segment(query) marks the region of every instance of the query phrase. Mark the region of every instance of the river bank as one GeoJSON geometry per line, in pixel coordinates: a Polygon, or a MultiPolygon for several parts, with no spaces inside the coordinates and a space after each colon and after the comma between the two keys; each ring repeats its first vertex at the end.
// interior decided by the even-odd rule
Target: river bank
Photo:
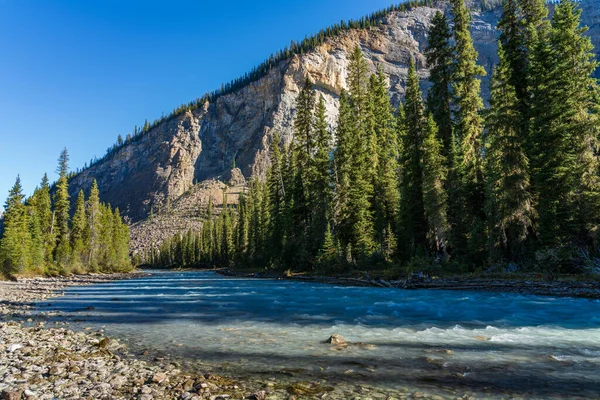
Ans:
{"type": "Polygon", "coordinates": [[[313,275],[304,273],[279,273],[271,271],[265,272],[255,272],[237,271],[229,269],[215,269],[217,273],[227,276],[268,279],[277,279],[323,283],[333,285],[364,287],[394,288],[409,290],[425,289],[436,290],[477,291],[499,293],[518,293],[526,295],[536,295],[562,297],[570,297],[596,299],[600,299],[600,280],[556,279],[551,280],[536,276],[517,276],[509,278],[489,277],[481,276],[473,277],[461,276],[445,278],[434,278],[421,274],[415,274],[409,279],[388,279],[371,277],[367,274],[358,277],[313,275]]]}

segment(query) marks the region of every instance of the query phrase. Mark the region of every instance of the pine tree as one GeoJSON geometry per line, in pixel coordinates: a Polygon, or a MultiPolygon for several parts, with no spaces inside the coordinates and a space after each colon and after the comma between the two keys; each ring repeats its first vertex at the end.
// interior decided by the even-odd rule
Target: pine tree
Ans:
{"type": "Polygon", "coordinates": [[[85,236],[87,228],[87,223],[85,209],[85,199],[83,190],[80,190],[78,194],[75,211],[71,224],[71,233],[70,237],[71,243],[71,247],[73,251],[73,255],[72,259],[75,267],[79,267],[87,263],[86,256],[86,250],[90,246],[86,242],[86,238],[85,236]]]}
{"type": "Polygon", "coordinates": [[[511,82],[510,75],[512,70],[511,61],[506,58],[501,42],[499,46],[500,61],[493,75],[490,100],[490,108],[487,118],[488,131],[486,156],[487,196],[487,211],[492,258],[503,258],[510,261],[516,261],[522,258],[524,250],[524,243],[532,227],[533,213],[530,189],[529,165],[525,150],[525,139],[520,131],[519,116],[519,100],[515,89],[511,82]]]}
{"type": "Polygon", "coordinates": [[[286,205],[284,179],[284,163],[281,151],[281,138],[276,134],[271,145],[270,153],[271,165],[267,173],[267,186],[269,194],[270,216],[269,226],[270,240],[271,245],[269,250],[273,259],[281,257],[284,246],[286,233],[285,227],[286,205]]]}
{"type": "Polygon", "coordinates": [[[213,229],[213,219],[214,215],[212,197],[209,197],[209,200],[206,213],[206,218],[203,222],[202,230],[203,242],[203,246],[205,250],[206,258],[206,262],[212,262],[215,256],[216,250],[215,252],[216,246],[214,242],[213,229]]]}
{"type": "Polygon", "coordinates": [[[428,46],[426,53],[427,62],[430,72],[429,81],[433,84],[428,93],[427,102],[428,109],[438,126],[438,132],[443,144],[443,155],[447,156],[450,152],[453,127],[452,112],[451,106],[452,102],[452,94],[451,89],[453,69],[453,58],[452,47],[450,43],[452,36],[446,17],[443,13],[437,12],[432,21],[429,31],[428,46]]]}
{"type": "Polygon", "coordinates": [[[20,273],[30,266],[30,239],[28,221],[26,208],[23,202],[24,198],[20,178],[18,175],[15,182],[10,191],[4,207],[5,211],[4,216],[4,229],[2,237],[0,241],[0,265],[2,273],[6,276],[20,273]]]}
{"type": "Polygon", "coordinates": [[[311,184],[310,190],[312,209],[310,233],[311,241],[311,254],[316,254],[322,246],[326,233],[326,228],[329,224],[331,213],[332,204],[331,163],[330,155],[332,143],[331,131],[326,120],[326,111],[324,99],[320,96],[317,106],[314,120],[315,148],[315,153],[313,158],[314,172],[314,178],[311,184]]]}
{"type": "Polygon", "coordinates": [[[56,185],[56,191],[54,195],[55,226],[56,228],[56,244],[54,256],[54,260],[58,263],[59,266],[65,267],[69,265],[71,253],[69,234],[70,204],[68,189],[68,153],[65,147],[61,153],[58,161],[59,163],[57,171],[59,174],[59,179],[56,185]]]}
{"type": "Polygon", "coordinates": [[[295,166],[294,177],[289,189],[292,198],[290,204],[292,208],[292,221],[294,228],[292,243],[296,249],[296,260],[298,264],[305,264],[308,260],[308,233],[311,223],[312,198],[310,191],[315,178],[315,172],[313,162],[313,155],[315,144],[313,128],[313,118],[315,103],[315,95],[310,79],[306,78],[305,83],[297,99],[297,111],[294,121],[294,137],[292,143],[292,152],[291,157],[295,166]]]}
{"type": "Polygon", "coordinates": [[[114,263],[112,269],[113,271],[124,272],[131,270],[132,266],[129,255],[130,239],[130,234],[128,226],[123,221],[118,208],[115,208],[113,216],[113,244],[114,258],[113,256],[114,263]]]}
{"type": "MultiPolygon", "coordinates": [[[[238,263],[243,264],[247,262],[248,241],[249,235],[249,213],[247,196],[243,193],[240,196],[238,206],[238,212],[236,228],[236,259],[238,263]]],[[[203,252],[207,251],[203,246],[203,252]]]]}
{"type": "Polygon", "coordinates": [[[395,120],[392,111],[385,77],[380,69],[377,75],[372,76],[370,91],[369,90],[372,105],[373,133],[376,140],[375,152],[377,156],[377,162],[373,162],[375,168],[373,172],[374,180],[374,190],[376,194],[373,198],[373,207],[375,211],[375,227],[376,237],[380,247],[384,247],[386,234],[388,226],[396,226],[398,205],[400,200],[398,184],[398,159],[399,155],[398,138],[395,127],[395,120]]]}
{"type": "Polygon", "coordinates": [[[42,232],[37,203],[39,197],[35,195],[40,189],[36,189],[33,196],[26,201],[26,211],[28,226],[28,231],[30,238],[29,256],[32,270],[36,272],[43,272],[43,268],[45,265],[45,255],[44,236],[42,232]]]}
{"type": "Polygon", "coordinates": [[[374,194],[371,160],[372,142],[368,129],[368,68],[360,47],[357,46],[351,56],[348,71],[348,84],[350,92],[349,103],[350,113],[346,128],[350,146],[348,171],[350,184],[348,193],[347,224],[349,228],[350,240],[354,254],[357,259],[364,259],[372,254],[375,249],[374,230],[374,213],[372,207],[372,201],[374,194]]]}
{"type": "Polygon", "coordinates": [[[329,223],[327,223],[325,230],[323,241],[321,245],[317,259],[318,263],[324,266],[330,266],[336,260],[337,256],[337,250],[333,234],[329,223]]]}
{"type": "Polygon", "coordinates": [[[598,216],[599,192],[597,156],[593,153],[597,147],[598,127],[598,105],[596,97],[598,86],[593,74],[598,64],[594,58],[592,42],[584,34],[587,28],[580,28],[580,11],[575,1],[562,0],[555,10],[551,28],[543,40],[538,40],[532,63],[532,75],[534,79],[532,111],[533,118],[532,135],[532,165],[534,185],[538,196],[539,230],[543,245],[558,246],[574,242],[588,246],[595,238],[598,227],[598,216]]]}
{"type": "Polygon", "coordinates": [[[95,178],[91,187],[90,194],[88,198],[86,210],[87,224],[85,236],[88,242],[88,249],[87,262],[92,272],[98,271],[100,260],[101,238],[101,212],[99,194],[99,189],[95,178]]]}
{"type": "MultiPolygon", "coordinates": [[[[508,83],[514,88],[517,99],[522,102],[526,100],[528,89],[526,73],[527,73],[527,49],[525,46],[525,36],[523,30],[524,19],[520,17],[520,12],[518,4],[518,0],[505,0],[502,15],[498,24],[498,28],[500,32],[500,46],[502,46],[505,62],[510,70],[508,71],[510,79],[508,83]]],[[[526,103],[520,103],[519,111],[524,112],[522,108],[526,103]]]]}
{"type": "Polygon", "coordinates": [[[399,229],[400,245],[400,254],[405,257],[413,256],[417,249],[425,247],[426,242],[427,226],[425,218],[423,199],[423,183],[422,158],[423,142],[426,124],[423,101],[415,66],[414,60],[410,60],[404,107],[405,117],[405,135],[401,138],[402,142],[401,148],[402,152],[400,159],[401,166],[400,189],[400,224],[399,229]]]}
{"type": "Polygon", "coordinates": [[[334,166],[334,184],[333,217],[338,234],[338,237],[344,246],[350,241],[350,229],[348,216],[349,200],[349,195],[351,183],[350,170],[351,170],[352,138],[352,124],[351,117],[352,113],[347,93],[344,89],[340,96],[340,102],[336,134],[336,143],[333,162],[334,166]]]}
{"type": "Polygon", "coordinates": [[[465,215],[453,223],[464,225],[458,230],[467,232],[467,251],[470,263],[479,265],[485,260],[484,191],[482,154],[482,142],[483,122],[480,112],[483,107],[483,102],[480,96],[480,81],[477,77],[485,75],[485,70],[477,64],[478,54],[474,48],[470,30],[471,18],[468,10],[463,0],[451,0],[452,10],[454,18],[455,60],[453,82],[453,91],[455,99],[455,108],[456,132],[460,145],[460,175],[462,195],[465,206],[465,215]]]}
{"type": "Polygon", "coordinates": [[[101,212],[100,215],[100,272],[112,272],[116,262],[115,257],[113,234],[114,234],[114,217],[113,212],[109,204],[105,204],[101,203],[100,208],[101,212]]]}
{"type": "Polygon", "coordinates": [[[443,146],[441,142],[438,138],[437,126],[431,114],[428,119],[423,145],[423,163],[422,167],[423,177],[423,197],[424,211],[428,227],[427,237],[431,250],[438,253],[446,253],[449,231],[449,227],[447,215],[447,194],[445,188],[447,176],[446,161],[443,155],[443,146]]]}
{"type": "Polygon", "coordinates": [[[44,260],[47,262],[51,262],[55,240],[53,236],[53,213],[51,207],[51,199],[49,181],[45,173],[40,186],[35,192],[33,196],[35,199],[35,214],[38,220],[39,228],[41,232],[44,249],[44,260]]]}

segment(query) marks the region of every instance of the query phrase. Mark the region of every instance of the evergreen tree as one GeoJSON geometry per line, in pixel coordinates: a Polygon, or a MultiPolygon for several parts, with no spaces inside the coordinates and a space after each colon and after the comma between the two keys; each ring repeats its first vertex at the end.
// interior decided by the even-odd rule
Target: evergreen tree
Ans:
{"type": "Polygon", "coordinates": [[[100,237],[101,233],[101,212],[99,194],[99,189],[96,181],[94,178],[91,188],[87,203],[86,211],[87,223],[86,231],[84,236],[87,238],[88,248],[87,262],[91,271],[96,271],[99,267],[100,257],[101,241],[100,237]]]}
{"type": "Polygon", "coordinates": [[[333,207],[333,216],[340,241],[345,245],[350,241],[350,229],[348,216],[349,202],[349,195],[351,183],[350,170],[351,172],[351,155],[353,150],[352,135],[352,122],[351,120],[352,112],[346,90],[342,90],[340,97],[340,102],[336,134],[336,143],[333,162],[334,166],[334,181],[335,185],[333,207]]]}
{"type": "Polygon", "coordinates": [[[450,43],[452,36],[446,17],[442,12],[437,12],[432,21],[429,31],[428,46],[426,53],[427,62],[430,72],[429,81],[433,84],[428,93],[427,102],[428,109],[438,126],[438,132],[443,144],[443,155],[447,156],[450,151],[453,126],[452,113],[452,97],[451,86],[453,79],[453,56],[452,47],[450,43]]]}
{"type": "Polygon", "coordinates": [[[111,270],[115,272],[125,272],[130,270],[132,266],[129,254],[130,240],[130,232],[128,226],[123,221],[118,208],[115,208],[113,215],[113,250],[114,252],[113,263],[111,270]]]}
{"type": "Polygon", "coordinates": [[[71,241],[71,247],[73,251],[73,262],[74,266],[79,267],[86,263],[86,249],[90,247],[86,242],[86,237],[87,223],[85,209],[85,199],[83,190],[80,190],[78,194],[75,211],[71,224],[71,233],[70,237],[71,241]]]}
{"type": "Polygon", "coordinates": [[[325,239],[326,232],[326,228],[329,224],[332,204],[331,165],[330,155],[332,142],[331,134],[326,118],[326,111],[324,99],[320,95],[316,110],[314,122],[315,146],[315,153],[313,158],[314,172],[314,178],[310,187],[310,192],[312,208],[310,235],[311,239],[311,254],[316,254],[318,250],[322,248],[322,244],[325,239]]]}
{"type": "Polygon", "coordinates": [[[4,229],[0,245],[0,259],[2,272],[5,276],[9,276],[23,272],[30,264],[30,239],[28,221],[26,208],[23,202],[24,198],[20,178],[18,175],[15,182],[10,191],[4,207],[5,211],[4,216],[4,229]]]}
{"type": "Polygon", "coordinates": [[[267,186],[269,194],[270,215],[269,228],[271,246],[270,247],[271,257],[275,259],[281,256],[285,241],[286,231],[285,227],[286,209],[284,178],[284,163],[281,151],[281,140],[279,135],[275,135],[273,142],[271,144],[271,165],[267,173],[267,186]]]}
{"type": "Polygon", "coordinates": [[[421,90],[419,86],[419,79],[417,75],[414,60],[410,60],[404,107],[405,117],[405,135],[401,138],[402,142],[401,148],[402,152],[400,159],[401,164],[400,191],[400,224],[399,229],[400,245],[400,254],[405,257],[413,256],[417,249],[425,247],[426,242],[427,226],[425,218],[423,199],[423,181],[422,158],[423,142],[426,125],[421,90]]]}
{"type": "Polygon", "coordinates": [[[377,75],[372,76],[370,91],[369,90],[372,106],[373,134],[376,140],[375,147],[377,162],[373,162],[375,168],[373,172],[374,180],[374,190],[376,194],[373,198],[373,207],[375,211],[375,230],[377,240],[380,246],[384,247],[386,234],[388,226],[396,226],[398,205],[400,200],[398,182],[398,159],[399,155],[398,138],[395,127],[395,121],[392,111],[385,77],[380,69],[377,75]]]}
{"type": "Polygon", "coordinates": [[[456,132],[460,145],[460,174],[456,174],[461,182],[462,199],[465,203],[465,214],[452,222],[457,225],[462,225],[458,231],[467,232],[467,249],[462,249],[464,253],[469,253],[469,263],[480,264],[485,260],[484,191],[482,155],[482,140],[483,122],[480,112],[483,107],[483,102],[480,96],[480,81],[477,77],[485,75],[485,70],[477,64],[478,54],[474,48],[470,30],[471,18],[468,10],[463,0],[451,0],[452,10],[454,18],[454,35],[455,43],[454,48],[455,60],[453,82],[453,90],[455,101],[455,108],[456,132]]]}
{"type": "Polygon", "coordinates": [[[347,225],[349,229],[350,240],[354,254],[359,259],[363,259],[371,255],[375,249],[374,232],[374,219],[372,205],[372,201],[374,194],[373,180],[370,158],[371,143],[368,130],[368,68],[361,49],[357,46],[351,56],[348,71],[348,80],[350,92],[349,103],[350,118],[345,123],[350,146],[348,169],[350,186],[348,192],[347,225]]]}
{"type": "Polygon", "coordinates": [[[576,242],[585,245],[591,243],[595,238],[598,227],[598,171],[597,158],[594,152],[597,148],[598,122],[597,83],[593,76],[598,64],[595,59],[591,42],[584,34],[587,28],[580,27],[580,11],[575,1],[562,0],[555,10],[551,28],[545,37],[537,42],[532,63],[532,73],[534,85],[532,89],[532,167],[534,184],[538,198],[539,226],[540,236],[544,245],[555,246],[576,242]]]}
{"type": "Polygon", "coordinates": [[[70,203],[68,189],[68,153],[65,147],[61,153],[58,161],[59,163],[57,171],[59,174],[59,179],[56,185],[56,191],[54,195],[54,206],[56,234],[56,244],[54,258],[58,265],[64,267],[68,266],[71,254],[71,250],[69,234],[70,203]]]}
{"type": "Polygon", "coordinates": [[[447,215],[447,194],[445,188],[447,176],[446,161],[443,155],[443,146],[438,138],[437,127],[432,115],[430,115],[427,122],[426,130],[423,145],[423,164],[422,169],[423,175],[422,179],[423,183],[423,199],[424,211],[428,227],[427,237],[430,245],[430,249],[439,253],[446,253],[447,244],[449,233],[449,227],[447,215]]]}
{"type": "Polygon", "coordinates": [[[502,48],[504,60],[510,70],[508,71],[510,79],[509,83],[514,89],[518,100],[523,103],[519,105],[519,112],[526,112],[521,108],[527,104],[523,101],[526,100],[528,88],[526,75],[527,71],[527,49],[525,45],[524,24],[525,19],[520,18],[518,0],[504,0],[502,16],[498,24],[498,28],[500,32],[500,40],[499,44],[502,48]]]}
{"type": "Polygon", "coordinates": [[[519,113],[519,101],[515,88],[511,83],[510,74],[512,70],[510,61],[505,56],[502,44],[498,44],[500,61],[493,75],[490,100],[490,108],[487,118],[488,129],[486,158],[487,182],[487,210],[492,257],[516,261],[523,256],[523,245],[532,227],[533,214],[528,161],[525,151],[524,137],[520,134],[519,113]]]}
{"type": "Polygon", "coordinates": [[[32,268],[40,272],[42,267],[45,265],[45,255],[44,236],[41,227],[41,223],[38,214],[39,209],[37,204],[39,197],[35,195],[40,189],[36,189],[33,196],[26,201],[26,210],[28,226],[28,231],[30,238],[29,256],[31,265],[32,268]]]}
{"type": "Polygon", "coordinates": [[[44,260],[47,262],[51,262],[55,240],[53,236],[53,215],[51,201],[50,188],[49,181],[46,174],[44,174],[40,187],[34,193],[35,214],[38,220],[39,228],[41,232],[44,249],[44,260]]]}

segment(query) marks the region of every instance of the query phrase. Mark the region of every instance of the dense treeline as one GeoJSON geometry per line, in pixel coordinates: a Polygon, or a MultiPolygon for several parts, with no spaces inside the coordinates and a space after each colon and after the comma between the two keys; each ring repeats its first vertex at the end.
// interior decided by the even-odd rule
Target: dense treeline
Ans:
{"type": "Polygon", "coordinates": [[[148,261],[160,266],[210,264],[307,270],[317,267],[341,271],[357,265],[367,269],[394,265],[445,268],[449,270],[473,271],[489,266],[513,265],[553,273],[581,272],[589,263],[597,263],[600,216],[600,187],[598,163],[599,105],[598,83],[592,77],[597,65],[591,43],[580,26],[580,11],[575,0],[560,0],[550,21],[545,0],[505,0],[500,24],[499,63],[493,74],[489,109],[485,110],[480,94],[480,77],[486,72],[478,63],[470,32],[470,13],[463,0],[451,0],[452,24],[439,12],[430,27],[427,55],[432,86],[424,102],[414,62],[410,63],[404,101],[397,110],[392,110],[383,72],[371,76],[359,47],[352,53],[347,76],[348,90],[341,93],[335,141],[328,127],[323,99],[317,98],[308,78],[298,97],[293,141],[285,146],[277,136],[271,145],[271,165],[265,180],[253,180],[247,194],[241,198],[236,212],[226,207],[216,220],[210,214],[202,232],[177,236],[151,251],[148,261]]]}
{"type": "Polygon", "coordinates": [[[51,190],[46,174],[32,196],[26,199],[23,193],[19,176],[10,191],[6,202],[3,223],[3,231],[0,237],[0,274],[9,277],[18,274],[63,274],[89,272],[107,272],[128,271],[132,267],[129,257],[129,229],[121,217],[118,208],[114,210],[109,205],[100,202],[98,185],[94,181],[87,201],[82,190],[78,193],[75,210],[71,210],[68,188],[68,154],[65,148],[60,156],[58,169],[59,179],[51,190]]]}
{"type": "MultiPolygon", "coordinates": [[[[408,11],[419,6],[432,6],[440,0],[409,0],[404,2],[373,13],[357,20],[342,21],[318,32],[319,33],[307,37],[299,42],[292,41],[289,46],[272,54],[263,62],[244,75],[224,84],[219,88],[185,104],[178,106],[168,115],[163,115],[150,123],[147,119],[141,127],[135,126],[132,133],[127,134],[124,138],[119,134],[115,143],[107,149],[105,156],[99,159],[95,158],[90,160],[89,167],[112,155],[123,146],[139,139],[153,128],[188,111],[194,110],[202,106],[207,102],[214,102],[220,97],[234,92],[241,89],[265,76],[282,61],[286,60],[296,55],[301,55],[314,49],[325,42],[327,38],[334,37],[345,31],[353,29],[364,29],[380,25],[388,14],[394,11],[408,11]]],[[[498,4],[499,0],[483,0],[482,9],[493,8],[493,4],[498,4]]],[[[83,169],[89,168],[87,163],[83,169]]]]}

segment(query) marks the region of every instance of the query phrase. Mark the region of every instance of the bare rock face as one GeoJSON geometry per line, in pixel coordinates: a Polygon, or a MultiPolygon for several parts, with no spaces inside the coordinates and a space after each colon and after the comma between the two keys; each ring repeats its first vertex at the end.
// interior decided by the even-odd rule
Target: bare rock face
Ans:
{"type": "MultiPolygon", "coordinates": [[[[429,25],[438,8],[420,7],[411,11],[390,13],[381,26],[344,32],[310,52],[281,62],[264,77],[233,93],[220,97],[214,102],[160,124],[142,137],[74,177],[70,184],[73,196],[80,189],[88,190],[94,178],[98,180],[102,200],[120,208],[121,212],[134,222],[144,220],[157,209],[172,205],[199,182],[217,180],[238,185],[253,176],[264,176],[269,164],[269,146],[276,132],[287,142],[291,141],[296,98],[305,77],[309,76],[315,83],[317,94],[323,96],[327,110],[327,119],[333,129],[336,120],[340,91],[345,88],[349,55],[358,43],[366,56],[370,70],[374,72],[380,67],[388,77],[392,101],[396,106],[403,98],[409,60],[415,59],[424,90],[428,88],[428,73],[424,55],[429,25]]],[[[491,70],[497,59],[496,53],[497,33],[495,29],[501,10],[482,12],[474,12],[472,33],[481,63],[489,73],[482,81],[482,95],[487,100],[491,70]]],[[[600,7],[597,0],[583,0],[582,5],[584,24],[589,25],[595,46],[600,47],[600,7]]]]}

